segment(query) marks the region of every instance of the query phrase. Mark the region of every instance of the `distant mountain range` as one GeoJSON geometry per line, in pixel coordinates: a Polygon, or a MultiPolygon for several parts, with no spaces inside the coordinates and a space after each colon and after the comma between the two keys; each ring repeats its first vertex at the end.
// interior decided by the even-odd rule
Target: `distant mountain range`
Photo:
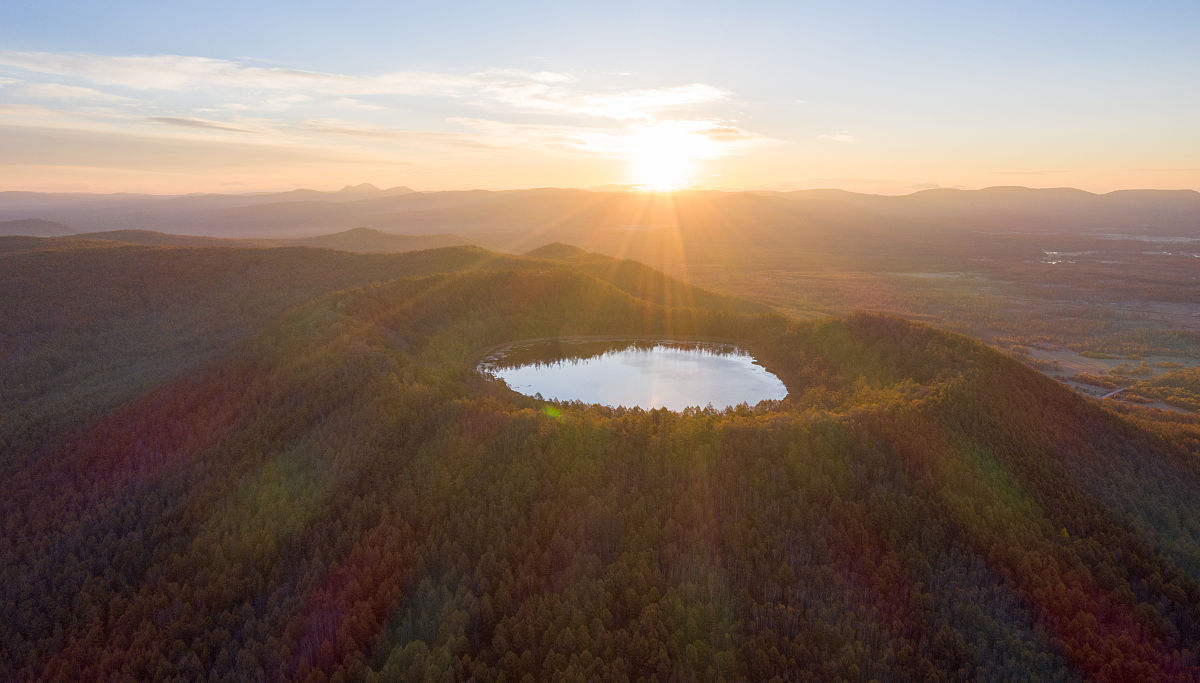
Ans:
{"type": "Polygon", "coordinates": [[[305,190],[268,194],[167,196],[0,193],[1,235],[67,236],[160,246],[211,246],[213,237],[228,240],[222,246],[309,246],[356,252],[398,252],[467,244],[510,253],[522,253],[551,242],[641,262],[691,281],[708,271],[766,273],[774,269],[958,269],[1002,256],[1010,261],[1036,259],[1043,249],[1058,249],[1065,236],[1200,237],[1200,193],[1193,191],[1128,190],[1098,195],[1074,189],[989,188],[980,190],[933,189],[902,196],[867,195],[837,190],[778,192],[691,191],[668,194],[547,188],[510,191],[415,192],[405,187],[382,189],[360,184],[332,192],[305,190]]]}
{"type": "MultiPolygon", "coordinates": [[[[1126,190],[1099,195],[1073,189],[1035,189],[1002,186],[978,190],[933,189],[902,196],[867,195],[837,190],[806,190],[791,192],[731,192],[695,191],[656,196],[634,192],[539,189],[494,192],[478,191],[415,192],[407,187],[379,189],[365,183],[333,192],[305,190],[266,194],[161,196],[128,194],[104,195],[0,192],[0,220],[40,219],[70,226],[69,232],[152,230],[166,233],[243,239],[311,237],[358,227],[411,235],[450,233],[505,250],[523,251],[554,240],[600,247],[616,233],[623,239],[631,232],[676,227],[686,236],[706,236],[747,232],[758,238],[812,231],[851,231],[881,232],[945,230],[1194,233],[1200,228],[1200,193],[1193,191],[1126,190]]],[[[7,225],[0,227],[4,234],[53,234],[47,224],[7,225]]]]}
{"type": "Polygon", "coordinates": [[[472,244],[472,240],[451,234],[409,235],[394,234],[366,228],[356,228],[337,233],[313,237],[271,241],[273,245],[290,246],[303,246],[334,249],[342,251],[365,253],[400,252],[414,251],[452,246],[466,246],[472,244]]]}
{"type": "Polygon", "coordinates": [[[35,219],[21,219],[0,221],[0,236],[17,236],[52,237],[69,235],[72,231],[69,227],[57,222],[33,218],[35,219]]]}

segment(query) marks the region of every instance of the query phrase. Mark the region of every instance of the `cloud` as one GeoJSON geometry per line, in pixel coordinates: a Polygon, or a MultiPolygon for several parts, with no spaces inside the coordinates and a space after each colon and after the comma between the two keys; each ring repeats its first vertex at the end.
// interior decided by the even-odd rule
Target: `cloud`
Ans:
{"type": "Polygon", "coordinates": [[[13,78],[0,77],[0,87],[8,87],[10,93],[23,97],[33,99],[55,99],[62,100],[77,99],[116,102],[133,102],[137,101],[130,98],[89,88],[49,82],[35,83],[13,78]]]}
{"type": "Polygon", "coordinates": [[[253,134],[260,134],[260,132],[231,126],[222,123],[192,118],[164,116],[148,117],[147,121],[158,124],[189,128],[216,130],[230,132],[253,134]]]}
{"type": "Polygon", "coordinates": [[[377,139],[393,139],[401,137],[401,133],[391,130],[361,127],[336,121],[312,120],[306,122],[297,128],[300,132],[351,137],[377,139]]]}
{"type": "Polygon", "coordinates": [[[546,71],[529,71],[518,69],[511,69],[491,68],[473,75],[485,80],[491,80],[501,78],[508,78],[531,81],[542,83],[567,83],[577,80],[572,76],[556,72],[546,71]]]}
{"type": "Polygon", "coordinates": [[[350,97],[341,97],[334,101],[335,105],[370,111],[380,111],[387,110],[388,107],[368,102],[358,99],[350,97]]]}
{"type": "Polygon", "coordinates": [[[141,122],[145,119],[141,114],[131,115],[105,108],[90,108],[83,110],[76,108],[51,107],[40,104],[20,103],[0,104],[0,124],[11,126],[30,126],[37,127],[56,126],[77,129],[111,129],[115,126],[128,125],[131,121],[141,122]]]}
{"type": "Polygon", "coordinates": [[[512,147],[540,149],[546,151],[595,151],[598,141],[612,134],[604,129],[564,125],[511,123],[486,119],[463,117],[453,117],[448,122],[468,128],[474,133],[474,139],[483,144],[495,147],[512,147]]]}
{"type": "Polygon", "coordinates": [[[233,140],[207,140],[101,131],[46,129],[0,124],[0,147],[6,151],[0,158],[0,168],[33,165],[41,167],[57,166],[94,169],[113,168],[176,172],[203,169],[218,171],[256,166],[276,168],[298,163],[363,164],[402,163],[357,151],[290,144],[259,144],[264,138],[233,140]]]}
{"type": "MultiPolygon", "coordinates": [[[[79,101],[44,119],[30,99],[2,123],[100,135],[106,133],[137,146],[144,158],[161,159],[145,145],[147,122],[158,128],[157,140],[171,139],[188,146],[211,137],[215,146],[235,144],[231,134],[254,135],[265,147],[291,144],[364,155],[385,155],[390,159],[423,157],[435,163],[464,148],[493,150],[485,154],[471,150],[464,158],[500,160],[494,150],[536,151],[630,160],[650,149],[662,149],[662,158],[712,159],[779,142],[740,127],[717,114],[715,105],[729,102],[732,92],[700,82],[655,87],[621,88],[610,79],[599,86],[560,72],[494,68],[461,74],[406,70],[358,75],[276,67],[233,60],[177,55],[101,55],[0,50],[0,84],[6,95],[30,86],[27,96],[79,101]],[[425,121],[407,129],[405,118],[425,121]],[[438,101],[410,102],[417,97],[438,101]]],[[[97,143],[98,137],[81,137],[97,157],[101,150],[114,153],[113,168],[122,166],[114,147],[97,143]]]]}
{"type": "Polygon", "coordinates": [[[653,119],[665,110],[708,104],[728,99],[729,91],[702,83],[662,87],[595,92],[582,91],[570,75],[555,72],[512,69],[490,69],[467,75],[419,71],[399,71],[363,76],[276,67],[253,66],[229,60],[181,55],[147,55],[113,56],[76,53],[56,53],[0,50],[0,66],[57,76],[83,79],[99,85],[143,91],[243,90],[255,98],[249,105],[256,109],[282,109],[317,95],[340,98],[343,103],[370,109],[372,105],[359,102],[356,97],[378,95],[438,96],[473,99],[488,105],[528,112],[597,117],[623,121],[653,119]],[[261,91],[288,93],[285,97],[263,98],[261,91]]]}
{"type": "Polygon", "coordinates": [[[823,134],[816,136],[820,139],[841,143],[853,144],[857,142],[857,138],[845,130],[843,130],[833,134],[823,134]]]}
{"type": "Polygon", "coordinates": [[[484,91],[495,102],[517,110],[563,114],[582,115],[620,120],[650,119],[663,110],[717,102],[729,98],[729,93],[722,89],[699,83],[677,86],[598,93],[579,93],[541,83],[501,83],[486,86],[484,91]]]}
{"type": "Polygon", "coordinates": [[[16,88],[18,94],[33,99],[56,99],[63,100],[76,99],[115,102],[136,102],[134,99],[110,93],[103,92],[89,88],[55,83],[23,83],[16,88]]]}
{"type": "Polygon", "coordinates": [[[618,128],[559,125],[510,123],[484,119],[458,117],[449,121],[474,130],[480,140],[494,146],[530,148],[561,152],[578,152],[610,158],[630,158],[644,146],[668,141],[683,154],[695,159],[713,159],[744,151],[749,148],[773,144],[779,142],[727,124],[712,121],[672,120],[653,122],[637,122],[618,128]]]}
{"type": "Polygon", "coordinates": [[[756,136],[736,127],[727,125],[713,125],[702,132],[712,140],[723,142],[732,142],[752,139],[756,136]]]}
{"type": "Polygon", "coordinates": [[[57,53],[18,51],[0,51],[0,65],[41,73],[86,79],[96,83],[138,90],[184,90],[209,87],[229,87],[265,90],[306,91],[343,95],[360,94],[425,94],[454,92],[475,85],[475,78],[416,71],[402,71],[367,77],[285,68],[250,66],[223,59],[177,55],[148,55],[114,56],[77,53],[57,53]]]}
{"type": "Polygon", "coordinates": [[[315,139],[331,137],[394,143],[402,145],[408,151],[418,148],[446,151],[449,147],[470,148],[495,147],[492,143],[465,133],[373,127],[334,119],[313,119],[296,125],[279,127],[279,132],[295,136],[315,139]]]}

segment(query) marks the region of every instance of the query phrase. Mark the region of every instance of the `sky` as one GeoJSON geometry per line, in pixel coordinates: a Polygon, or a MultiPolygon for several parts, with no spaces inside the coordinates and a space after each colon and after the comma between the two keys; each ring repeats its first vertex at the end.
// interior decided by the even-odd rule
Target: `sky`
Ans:
{"type": "Polygon", "coordinates": [[[8,0],[0,4],[0,190],[181,193],[336,188],[364,182],[422,190],[628,186],[644,188],[787,189],[823,187],[897,195],[931,187],[1068,186],[1099,192],[1128,188],[1200,188],[1200,2],[851,2],[285,2],[80,2],[8,0]]]}

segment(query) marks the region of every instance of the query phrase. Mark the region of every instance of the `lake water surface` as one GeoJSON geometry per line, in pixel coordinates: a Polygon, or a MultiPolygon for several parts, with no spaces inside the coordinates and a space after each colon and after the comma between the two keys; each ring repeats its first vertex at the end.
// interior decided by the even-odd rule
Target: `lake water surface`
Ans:
{"type": "Polygon", "coordinates": [[[547,399],[650,409],[663,407],[677,411],[693,406],[721,409],[746,403],[752,406],[763,400],[781,400],[789,393],[785,385],[744,350],[727,344],[682,342],[594,342],[555,341],[513,346],[491,355],[480,364],[480,371],[505,381],[512,390],[530,396],[539,395],[547,399]]]}

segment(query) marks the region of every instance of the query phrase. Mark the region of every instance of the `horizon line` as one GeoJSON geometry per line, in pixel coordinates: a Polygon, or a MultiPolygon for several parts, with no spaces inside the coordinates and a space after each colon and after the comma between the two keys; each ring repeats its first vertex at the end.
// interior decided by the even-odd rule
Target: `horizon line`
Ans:
{"type": "Polygon", "coordinates": [[[404,185],[381,187],[366,182],[353,185],[348,184],[338,189],[318,189],[314,187],[297,187],[236,192],[202,191],[179,193],[160,193],[136,191],[103,192],[28,190],[0,190],[0,195],[25,194],[104,197],[131,196],[175,198],[213,196],[232,196],[249,197],[308,192],[331,195],[352,191],[365,195],[402,191],[407,194],[478,193],[508,193],[550,191],[568,191],[594,193],[614,193],[661,196],[708,194],[761,194],[778,195],[811,192],[833,192],[864,197],[907,197],[938,191],[963,192],[981,192],[1001,190],[1018,190],[1035,192],[1070,191],[1098,197],[1131,192],[1186,193],[1200,194],[1200,189],[1188,187],[1165,188],[1135,187],[1121,188],[1104,192],[1096,192],[1072,186],[989,185],[976,187],[944,186],[923,187],[900,193],[864,192],[829,186],[815,186],[790,189],[758,188],[735,189],[712,187],[686,187],[670,190],[645,189],[631,184],[618,184],[579,187],[559,186],[534,186],[496,189],[470,188],[420,190],[404,185]]]}

